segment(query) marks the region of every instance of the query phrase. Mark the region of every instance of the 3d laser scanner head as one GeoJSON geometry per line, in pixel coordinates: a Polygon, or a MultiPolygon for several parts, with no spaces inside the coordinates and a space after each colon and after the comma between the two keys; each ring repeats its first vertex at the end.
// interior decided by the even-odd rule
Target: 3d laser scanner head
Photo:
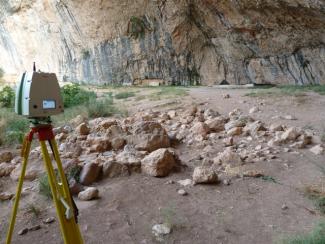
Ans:
{"type": "Polygon", "coordinates": [[[34,67],[34,72],[27,72],[23,73],[18,84],[16,92],[15,111],[17,114],[25,116],[29,118],[45,118],[54,115],[59,114],[64,112],[63,102],[61,96],[59,84],[56,76],[54,73],[50,73],[36,72],[34,67]]]}

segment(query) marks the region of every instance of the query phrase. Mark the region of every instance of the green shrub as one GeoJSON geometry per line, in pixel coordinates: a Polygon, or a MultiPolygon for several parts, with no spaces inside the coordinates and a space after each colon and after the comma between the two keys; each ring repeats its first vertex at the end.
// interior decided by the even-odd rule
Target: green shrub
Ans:
{"type": "Polygon", "coordinates": [[[4,74],[4,70],[0,67],[0,79],[3,78],[4,74]]]}
{"type": "Polygon", "coordinates": [[[110,116],[117,112],[117,110],[113,105],[113,99],[109,98],[104,98],[106,99],[98,100],[94,100],[87,105],[88,116],[91,118],[104,117],[110,116]]]}
{"type": "Polygon", "coordinates": [[[48,177],[46,173],[42,174],[39,178],[39,193],[49,199],[52,199],[52,194],[49,182],[48,177]]]}
{"type": "Polygon", "coordinates": [[[76,182],[80,182],[80,175],[82,168],[80,166],[76,165],[68,169],[67,174],[66,173],[68,182],[72,179],[74,179],[76,182]]]}
{"type": "Polygon", "coordinates": [[[117,99],[125,99],[129,97],[134,97],[135,95],[135,93],[133,92],[129,92],[125,91],[127,92],[121,92],[115,95],[114,97],[117,99]]]}
{"type": "Polygon", "coordinates": [[[89,103],[89,101],[94,99],[96,98],[96,94],[95,93],[91,91],[87,91],[84,89],[79,86],[81,85],[75,84],[70,84],[62,87],[62,93],[64,104],[64,105],[66,108],[78,105],[89,103]]]}
{"type": "Polygon", "coordinates": [[[0,105],[1,107],[10,108],[14,106],[15,94],[14,90],[10,87],[9,86],[5,86],[0,92],[0,105]]]}
{"type": "Polygon", "coordinates": [[[281,243],[286,244],[324,244],[325,242],[325,222],[323,221],[317,225],[311,233],[304,235],[300,235],[293,237],[287,239],[282,241],[281,243]]]}

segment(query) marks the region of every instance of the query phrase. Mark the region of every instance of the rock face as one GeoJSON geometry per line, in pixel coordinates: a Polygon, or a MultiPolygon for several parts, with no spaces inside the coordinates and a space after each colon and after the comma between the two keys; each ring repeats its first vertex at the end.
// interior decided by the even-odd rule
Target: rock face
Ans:
{"type": "Polygon", "coordinates": [[[294,84],[323,83],[325,79],[324,66],[325,54],[324,37],[325,5],[324,1],[306,0],[225,1],[209,0],[150,1],[140,0],[133,1],[121,0],[94,0],[84,1],[50,0],[46,1],[36,0],[17,1],[11,0],[0,0],[0,65],[7,74],[16,74],[22,70],[29,70],[32,61],[37,61],[41,70],[56,72],[61,80],[84,81],[91,83],[131,83],[218,84],[223,81],[239,84],[252,83],[290,83],[294,84]],[[28,36],[28,40],[21,36],[28,36]]]}

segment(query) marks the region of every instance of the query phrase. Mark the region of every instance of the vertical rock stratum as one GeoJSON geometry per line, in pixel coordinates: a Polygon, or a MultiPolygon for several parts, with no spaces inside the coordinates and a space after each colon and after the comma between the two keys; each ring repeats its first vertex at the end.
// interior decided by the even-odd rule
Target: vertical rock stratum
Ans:
{"type": "Polygon", "coordinates": [[[37,62],[40,70],[56,72],[61,80],[98,84],[125,83],[131,84],[151,80],[159,80],[167,84],[218,84],[224,80],[232,84],[263,83],[304,84],[325,84],[325,1],[319,0],[135,0],[0,0],[0,66],[9,74],[16,74],[30,68],[33,61],[37,62]]]}

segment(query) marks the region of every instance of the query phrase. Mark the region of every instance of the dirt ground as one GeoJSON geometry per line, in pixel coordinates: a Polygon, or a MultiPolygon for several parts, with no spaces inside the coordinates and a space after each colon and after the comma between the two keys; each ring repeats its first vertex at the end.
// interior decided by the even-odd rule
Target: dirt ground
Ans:
{"type": "MultiPolygon", "coordinates": [[[[325,165],[325,157],[313,155],[308,149],[299,149],[298,153],[280,153],[276,159],[252,164],[247,167],[261,170],[277,181],[273,182],[258,178],[246,178],[240,177],[233,179],[230,185],[219,184],[215,185],[198,185],[184,188],[176,181],[191,178],[194,167],[200,164],[200,158],[203,148],[193,148],[182,144],[177,149],[182,161],[187,167],[181,171],[164,178],[157,178],[136,174],[130,176],[104,180],[94,184],[100,190],[100,199],[88,202],[75,201],[80,210],[79,223],[85,242],[96,244],[103,243],[122,244],[133,243],[142,244],[159,243],[150,230],[154,224],[165,222],[172,224],[172,233],[164,237],[162,243],[189,244],[261,244],[273,243],[284,237],[308,232],[322,217],[310,200],[304,196],[302,189],[306,186],[325,184],[325,176],[317,165],[325,165]],[[187,189],[188,195],[183,197],[176,192],[182,188],[187,189]],[[285,204],[287,209],[281,208],[285,204]],[[171,180],[176,183],[170,184],[171,180]]],[[[268,124],[275,122],[306,128],[319,135],[325,130],[325,97],[314,93],[307,93],[304,97],[288,96],[273,96],[253,97],[243,96],[253,90],[241,89],[219,89],[211,87],[201,87],[199,88],[189,88],[189,95],[184,97],[163,99],[158,101],[146,101],[129,98],[123,103],[132,113],[140,109],[167,110],[171,108],[187,107],[191,104],[197,104],[206,108],[212,108],[222,114],[227,114],[237,107],[247,114],[252,106],[259,106],[261,112],[250,115],[268,124]],[[298,120],[282,120],[275,115],[294,115],[298,120]],[[230,99],[224,99],[223,94],[230,94],[230,99]]],[[[21,209],[26,209],[31,202],[42,210],[38,217],[20,210],[17,221],[13,243],[62,243],[57,221],[50,225],[43,225],[41,220],[55,215],[54,206],[38,194],[31,194],[21,200],[21,209]],[[17,232],[22,228],[35,224],[41,224],[42,228],[18,237],[17,232]]],[[[8,201],[0,203],[0,243],[4,243],[12,202],[8,201]]],[[[14,189],[16,183],[0,177],[0,189],[14,189]]],[[[221,149],[220,145],[212,145],[218,153],[221,149]]],[[[35,187],[35,183],[26,182],[25,186],[35,187]]]]}

